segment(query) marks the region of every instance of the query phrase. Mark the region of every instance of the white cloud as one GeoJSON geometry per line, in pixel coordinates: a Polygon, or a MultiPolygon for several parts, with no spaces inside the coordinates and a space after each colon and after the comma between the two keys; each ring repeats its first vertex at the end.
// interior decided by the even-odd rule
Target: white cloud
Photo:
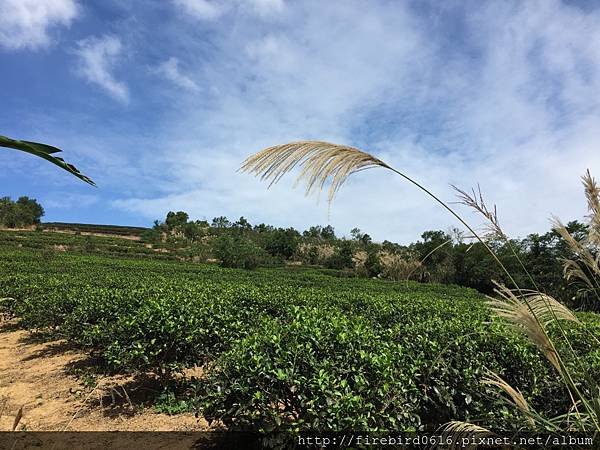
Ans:
{"type": "Polygon", "coordinates": [[[254,15],[265,18],[279,14],[284,10],[285,4],[284,0],[173,0],[174,5],[184,13],[196,19],[207,21],[213,21],[223,17],[227,13],[231,11],[247,11],[254,15]]]}
{"type": "Polygon", "coordinates": [[[59,25],[68,26],[77,15],[78,9],[75,0],[0,0],[0,46],[13,50],[27,48],[34,49],[50,45],[51,39],[49,32],[50,28],[59,25]]]}
{"type": "Polygon", "coordinates": [[[181,72],[179,65],[179,59],[172,57],[160,64],[154,71],[181,88],[194,92],[199,92],[201,87],[189,76],[181,72]]]}
{"type": "Polygon", "coordinates": [[[285,4],[284,0],[252,0],[248,2],[254,10],[257,13],[262,16],[267,16],[279,13],[283,11],[285,4]]]}
{"type": "Polygon", "coordinates": [[[195,18],[203,20],[213,20],[219,18],[227,10],[226,6],[222,1],[216,0],[173,0],[174,4],[185,12],[195,18]]]}
{"type": "MultiPolygon", "coordinates": [[[[160,128],[143,137],[131,136],[119,148],[145,148],[133,164],[121,164],[132,172],[127,182],[122,176],[101,180],[121,196],[113,205],[155,220],[170,210],[183,209],[198,218],[223,215],[300,228],[329,220],[324,195],[319,205],[293,188],[293,175],[268,191],[264,183],[236,171],[244,157],[267,146],[299,139],[321,139],[355,145],[372,152],[419,181],[446,200],[455,200],[449,182],[468,189],[479,182],[490,203],[497,203],[502,225],[513,235],[547,231],[549,214],[555,213],[566,220],[583,217],[585,204],[578,178],[588,168],[600,168],[600,15],[598,10],[584,10],[552,0],[525,2],[514,1],[468,4],[431,2],[426,13],[406,2],[374,2],[366,9],[362,1],[350,1],[286,2],[278,19],[267,24],[236,2],[208,2],[223,11],[206,19],[221,19],[206,32],[194,22],[183,20],[165,26],[161,42],[178,42],[164,53],[179,57],[163,64],[161,74],[186,88],[169,98],[169,107],[162,110],[160,128]],[[120,189],[124,182],[135,185],[136,173],[146,181],[125,191],[120,189]],[[188,95],[193,86],[202,86],[197,95],[188,95]]],[[[375,169],[353,176],[333,204],[330,223],[342,234],[357,225],[378,240],[389,239],[405,242],[416,239],[424,230],[454,225],[453,218],[421,192],[394,174],[375,169]]],[[[112,66],[98,64],[111,81],[112,66]]]]}
{"type": "Polygon", "coordinates": [[[78,47],[75,53],[80,57],[80,65],[79,70],[81,75],[88,81],[101,87],[109,94],[116,99],[123,102],[128,102],[129,98],[129,91],[125,83],[120,81],[116,80],[112,72],[115,65],[122,52],[122,45],[120,39],[114,36],[105,36],[98,38],[92,37],[78,42],[78,47]]]}

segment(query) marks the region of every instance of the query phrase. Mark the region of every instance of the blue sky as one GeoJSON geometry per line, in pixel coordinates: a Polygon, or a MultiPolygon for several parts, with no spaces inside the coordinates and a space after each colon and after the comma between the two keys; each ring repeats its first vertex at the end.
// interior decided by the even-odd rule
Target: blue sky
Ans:
{"type": "MultiPolygon", "coordinates": [[[[313,224],[331,223],[341,235],[357,225],[378,240],[412,241],[426,229],[444,229],[456,225],[446,213],[401,179],[383,171],[367,171],[351,178],[335,200],[329,215],[325,198],[303,197],[303,189],[293,189],[293,176],[270,189],[254,178],[235,172],[245,157],[267,146],[302,139],[318,139],[357,146],[372,153],[425,184],[447,201],[455,200],[449,183],[467,189],[479,183],[489,202],[497,204],[500,220],[510,234],[519,236],[547,230],[551,213],[567,220],[584,217],[585,205],[579,178],[587,168],[600,175],[600,8],[592,1],[440,1],[143,0],[0,0],[0,135],[49,143],[65,149],[65,157],[98,183],[96,190],[36,158],[0,151],[0,195],[36,197],[46,207],[46,220],[148,226],[171,210],[187,210],[193,218],[208,219],[219,215],[304,229],[313,224]]],[[[464,211],[476,225],[479,219],[464,211]]]]}

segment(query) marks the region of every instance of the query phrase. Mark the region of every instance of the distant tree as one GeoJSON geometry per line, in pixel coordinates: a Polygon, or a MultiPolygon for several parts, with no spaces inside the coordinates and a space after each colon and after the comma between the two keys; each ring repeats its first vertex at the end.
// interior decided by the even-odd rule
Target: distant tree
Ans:
{"type": "Polygon", "coordinates": [[[326,266],[330,268],[337,269],[354,268],[355,264],[353,258],[353,250],[352,243],[347,240],[342,240],[336,251],[327,261],[326,266]]]}
{"type": "Polygon", "coordinates": [[[300,233],[296,230],[292,228],[282,229],[284,228],[280,228],[267,234],[264,243],[264,247],[267,252],[273,256],[288,259],[295,253],[299,243],[300,233]]]}
{"type": "Polygon", "coordinates": [[[44,213],[42,206],[34,199],[24,196],[14,202],[8,197],[4,197],[0,199],[0,222],[3,226],[11,228],[21,226],[29,226],[39,224],[40,220],[44,213]]]}
{"type": "Polygon", "coordinates": [[[383,269],[376,247],[370,247],[367,253],[367,258],[364,264],[366,270],[369,277],[377,277],[382,273],[383,269]]]}
{"type": "Polygon", "coordinates": [[[422,241],[413,244],[413,248],[418,253],[418,257],[423,263],[431,276],[431,281],[446,283],[450,283],[454,281],[455,273],[455,263],[453,260],[453,248],[451,236],[440,230],[425,231],[421,236],[422,241]]]}
{"type": "Polygon", "coordinates": [[[382,249],[390,253],[399,253],[406,248],[396,243],[386,240],[384,240],[381,245],[382,249]]]}
{"type": "Polygon", "coordinates": [[[321,238],[325,240],[333,240],[336,238],[335,234],[334,229],[331,225],[327,225],[321,229],[321,238]]]}
{"type": "Polygon", "coordinates": [[[16,226],[16,219],[14,203],[9,197],[0,198],[0,223],[3,226],[12,228],[16,226]]]}
{"type": "Polygon", "coordinates": [[[165,223],[170,230],[180,229],[188,222],[189,218],[187,213],[183,211],[173,212],[174,211],[169,211],[166,217],[165,223]]]}
{"type": "Polygon", "coordinates": [[[321,239],[322,227],[318,225],[316,226],[312,226],[307,230],[303,231],[303,236],[306,238],[321,239]]]}
{"type": "Polygon", "coordinates": [[[41,218],[44,214],[44,211],[42,207],[35,199],[31,199],[25,196],[22,196],[17,200],[15,205],[16,209],[17,216],[20,223],[24,225],[30,225],[39,224],[41,218]]]}
{"type": "Polygon", "coordinates": [[[371,244],[372,243],[372,239],[369,235],[365,233],[361,238],[361,244],[362,242],[363,246],[367,246],[371,244]]]}
{"type": "Polygon", "coordinates": [[[221,216],[213,218],[211,225],[211,227],[220,229],[225,228],[229,228],[231,225],[230,221],[224,216],[221,216]]]}
{"type": "Polygon", "coordinates": [[[221,267],[234,268],[243,268],[249,270],[254,269],[260,265],[265,259],[264,251],[252,241],[246,238],[239,236],[232,236],[225,234],[216,239],[214,243],[214,254],[220,261],[221,267]]]}
{"type": "Polygon", "coordinates": [[[335,240],[335,235],[334,228],[329,225],[323,227],[319,225],[315,226],[311,226],[308,230],[306,230],[302,233],[302,237],[322,240],[335,240]]]}
{"type": "Polygon", "coordinates": [[[261,233],[266,233],[274,231],[275,229],[273,226],[262,223],[258,225],[256,225],[254,226],[253,231],[260,234],[261,233]]]}
{"type": "Polygon", "coordinates": [[[252,225],[248,222],[249,221],[242,216],[235,222],[234,221],[233,227],[244,231],[248,231],[252,229],[252,225]]]}
{"type": "Polygon", "coordinates": [[[372,241],[371,237],[367,234],[362,232],[359,228],[353,228],[351,231],[351,235],[354,240],[359,242],[360,243],[365,247],[369,245],[372,241]]]}
{"type": "Polygon", "coordinates": [[[203,228],[200,224],[193,222],[186,222],[181,228],[182,232],[185,237],[192,242],[195,242],[200,239],[203,235],[203,228]]]}
{"type": "MultiPolygon", "coordinates": [[[[454,249],[454,256],[453,260],[454,270],[454,282],[460,285],[473,288],[483,293],[492,294],[494,286],[492,280],[503,281],[503,274],[494,260],[490,257],[489,253],[480,242],[469,244],[464,243],[457,245],[454,249]]],[[[437,269],[430,263],[427,267],[429,271],[437,269]]]]}

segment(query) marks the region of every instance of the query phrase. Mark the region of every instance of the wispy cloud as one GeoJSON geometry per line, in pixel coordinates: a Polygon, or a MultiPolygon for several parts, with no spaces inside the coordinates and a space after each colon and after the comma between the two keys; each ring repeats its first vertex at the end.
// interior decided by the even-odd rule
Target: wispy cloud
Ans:
{"type": "Polygon", "coordinates": [[[75,194],[66,192],[54,191],[50,197],[41,199],[44,207],[54,209],[62,209],[83,208],[91,206],[96,204],[100,201],[100,197],[97,195],[81,194],[75,194]]]}
{"type": "MultiPolygon", "coordinates": [[[[300,228],[328,221],[341,233],[357,226],[380,240],[414,241],[426,229],[445,229],[453,220],[421,193],[393,174],[374,170],[354,175],[337,197],[329,216],[324,198],[318,205],[293,188],[293,176],[267,191],[264,183],[235,171],[246,156],[267,146],[299,139],[321,139],[353,145],[373,153],[422,182],[447,201],[455,199],[449,183],[468,188],[479,183],[490,202],[497,202],[501,222],[510,234],[518,235],[549,230],[548,218],[552,212],[567,220],[583,216],[585,205],[577,178],[587,169],[600,168],[600,8],[589,2],[547,0],[484,2],[458,0],[402,2],[354,0],[306,1],[252,0],[178,0],[150,3],[137,0],[137,6],[110,11],[111,35],[82,41],[78,49],[81,75],[120,101],[129,99],[128,86],[136,86],[136,101],[128,108],[99,107],[69,112],[38,133],[70,144],[64,148],[83,148],[103,199],[92,208],[109,222],[116,216],[135,218],[137,224],[163,217],[168,210],[184,209],[193,217],[231,216],[300,228]],[[76,119],[81,126],[65,131],[63,122],[76,119]],[[175,85],[179,90],[157,80],[157,73],[175,85]],[[104,214],[100,205],[113,205],[104,214]]],[[[78,99],[85,85],[73,83],[78,99]]],[[[105,30],[107,26],[100,18],[94,24],[105,30]]],[[[74,80],[62,77],[67,89],[74,80]]]]}
{"type": "Polygon", "coordinates": [[[194,92],[199,92],[201,87],[189,76],[183,73],[180,68],[178,58],[172,57],[154,69],[154,72],[160,75],[181,88],[194,92]]]}
{"type": "Polygon", "coordinates": [[[227,6],[224,2],[217,0],[173,0],[174,4],[178,7],[185,13],[195,18],[205,20],[215,20],[227,11],[227,6]]]}
{"type": "Polygon", "coordinates": [[[79,72],[86,80],[103,88],[109,95],[118,100],[125,103],[129,101],[129,91],[125,83],[116,79],[112,72],[122,52],[122,45],[120,39],[114,36],[104,36],[102,37],[91,37],[78,42],[78,47],[75,52],[80,59],[79,72]]]}
{"type": "Polygon", "coordinates": [[[69,26],[79,12],[75,0],[1,0],[0,5],[0,46],[13,50],[27,48],[34,49],[47,46],[51,44],[50,29],[56,26],[69,26]]]}
{"type": "MultiPolygon", "coordinates": [[[[556,1],[491,3],[474,8],[457,3],[445,5],[429,4],[427,12],[417,11],[405,4],[377,2],[366,11],[359,2],[287,3],[287,18],[272,29],[258,28],[252,18],[238,18],[233,36],[224,25],[216,34],[210,67],[205,67],[202,83],[219,93],[206,107],[182,102],[182,113],[171,131],[161,164],[170,168],[162,196],[118,200],[116,206],[154,218],[173,208],[185,209],[198,216],[222,213],[300,227],[327,220],[327,208],[302,197],[302,191],[291,192],[292,180],[268,191],[263,184],[234,172],[245,156],[265,146],[308,137],[355,145],[375,153],[427,185],[448,200],[454,199],[449,182],[467,188],[479,182],[492,201],[498,202],[502,221],[509,231],[519,235],[548,229],[547,219],[552,211],[565,217],[580,217],[584,208],[577,180],[586,167],[600,167],[600,152],[595,152],[600,136],[594,123],[600,119],[600,36],[598,11],[585,11],[556,1]]],[[[356,225],[380,238],[414,239],[425,229],[444,228],[453,221],[420,193],[393,176],[365,172],[349,182],[335,203],[330,220],[343,231],[356,225]]]]}
{"type": "Polygon", "coordinates": [[[285,6],[284,0],[250,0],[247,2],[260,16],[268,16],[282,12],[285,6]]]}
{"type": "Polygon", "coordinates": [[[265,18],[279,14],[285,9],[285,0],[173,0],[174,5],[183,13],[193,18],[205,21],[213,21],[221,18],[228,13],[237,11],[246,12],[265,18]]]}

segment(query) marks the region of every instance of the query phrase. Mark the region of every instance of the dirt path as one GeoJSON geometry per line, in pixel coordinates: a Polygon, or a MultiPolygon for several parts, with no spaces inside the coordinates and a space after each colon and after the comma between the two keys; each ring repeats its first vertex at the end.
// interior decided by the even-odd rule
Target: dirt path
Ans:
{"type": "Polygon", "coordinates": [[[14,419],[20,407],[24,405],[22,418],[17,429],[31,431],[199,431],[210,429],[205,421],[196,419],[193,414],[181,414],[173,416],[155,413],[152,408],[141,408],[144,389],[139,383],[125,377],[103,377],[96,379],[97,383],[84,383],[85,378],[73,376],[73,369],[86,362],[85,356],[71,349],[63,341],[39,342],[27,331],[16,329],[14,322],[2,322],[0,328],[0,430],[11,431],[14,419]]]}

